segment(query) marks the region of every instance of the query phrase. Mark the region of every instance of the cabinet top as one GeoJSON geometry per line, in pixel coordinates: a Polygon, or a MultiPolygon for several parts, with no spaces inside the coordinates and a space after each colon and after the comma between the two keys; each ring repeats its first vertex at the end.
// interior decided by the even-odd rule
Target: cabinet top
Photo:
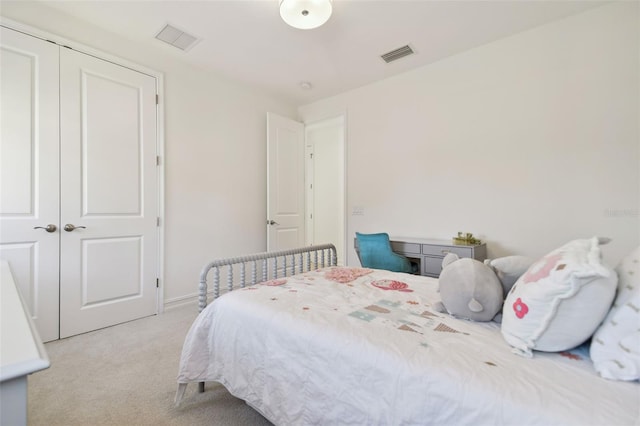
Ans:
{"type": "Polygon", "coordinates": [[[395,242],[411,243],[425,245],[436,245],[440,246],[461,247],[474,247],[485,246],[485,243],[478,244],[474,245],[466,244],[455,244],[450,238],[449,240],[443,239],[422,238],[408,237],[402,237],[390,236],[390,241],[395,242]]]}

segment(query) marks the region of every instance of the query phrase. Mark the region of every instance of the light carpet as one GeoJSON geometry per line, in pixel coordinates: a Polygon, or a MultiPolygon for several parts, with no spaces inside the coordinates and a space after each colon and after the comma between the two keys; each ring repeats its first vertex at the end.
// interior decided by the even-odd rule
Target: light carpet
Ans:
{"type": "Polygon", "coordinates": [[[45,347],[51,361],[51,368],[28,376],[28,425],[35,425],[193,425],[233,425],[251,426],[272,425],[267,420],[241,400],[234,397],[221,385],[207,382],[206,393],[197,393],[197,383],[189,385],[183,401],[178,408],[174,404],[177,372],[182,345],[187,332],[198,311],[193,305],[173,309],[161,314],[61,340],[47,343],[45,347]]]}

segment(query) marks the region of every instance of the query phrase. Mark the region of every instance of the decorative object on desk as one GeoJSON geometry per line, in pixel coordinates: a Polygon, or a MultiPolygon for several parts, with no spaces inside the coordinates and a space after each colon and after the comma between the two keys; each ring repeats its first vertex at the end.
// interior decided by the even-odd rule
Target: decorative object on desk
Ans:
{"type": "Polygon", "coordinates": [[[453,238],[453,243],[455,244],[468,245],[477,245],[482,243],[481,240],[475,238],[472,233],[468,233],[458,232],[456,237],[453,238]]]}

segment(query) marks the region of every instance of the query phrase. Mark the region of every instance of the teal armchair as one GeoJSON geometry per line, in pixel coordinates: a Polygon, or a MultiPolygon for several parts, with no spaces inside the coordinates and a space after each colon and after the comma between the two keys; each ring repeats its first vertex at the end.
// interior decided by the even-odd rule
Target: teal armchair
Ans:
{"type": "Polygon", "coordinates": [[[396,272],[417,273],[417,266],[411,263],[408,258],[392,251],[388,233],[363,234],[356,232],[356,238],[358,246],[358,255],[362,266],[368,268],[381,269],[396,272]]]}

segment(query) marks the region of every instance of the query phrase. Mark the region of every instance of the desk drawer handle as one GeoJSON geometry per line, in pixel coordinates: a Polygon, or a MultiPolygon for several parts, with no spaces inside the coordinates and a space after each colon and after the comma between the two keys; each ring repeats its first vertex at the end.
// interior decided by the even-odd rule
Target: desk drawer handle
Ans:
{"type": "Polygon", "coordinates": [[[451,253],[451,251],[449,250],[444,249],[440,251],[442,252],[441,253],[446,255],[447,254],[451,253]]]}

